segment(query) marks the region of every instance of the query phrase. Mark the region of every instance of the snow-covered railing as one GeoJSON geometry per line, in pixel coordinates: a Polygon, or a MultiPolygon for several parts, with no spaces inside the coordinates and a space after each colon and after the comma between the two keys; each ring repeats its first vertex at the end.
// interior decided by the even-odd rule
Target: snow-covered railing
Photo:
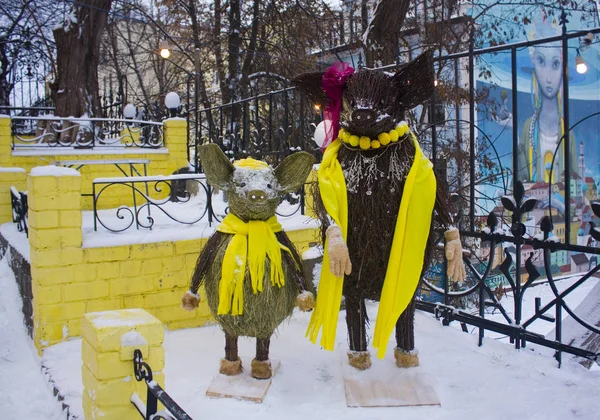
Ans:
{"type": "Polygon", "coordinates": [[[144,419],[165,420],[190,420],[192,419],[167,393],[153,378],[153,373],[151,367],[143,360],[142,353],[139,349],[135,349],[133,363],[135,377],[137,381],[145,381],[147,388],[147,396],[145,405],[139,396],[135,393],[132,394],[131,401],[140,414],[144,419]],[[158,400],[162,403],[166,410],[158,411],[158,400]]]}
{"type": "MultiPolygon", "coordinates": [[[[97,178],[92,183],[94,222],[94,230],[97,231],[101,227],[111,232],[122,232],[134,227],[138,229],[151,229],[155,227],[167,228],[174,224],[193,225],[203,220],[207,221],[209,226],[214,222],[219,222],[229,211],[223,192],[216,192],[206,183],[205,174],[186,173],[166,176],[144,176],[97,178]],[[126,197],[122,194],[123,188],[131,190],[133,206],[119,206],[110,210],[98,210],[103,204],[105,197],[113,200],[115,196],[126,197]]],[[[303,214],[305,209],[304,188],[296,193],[288,194],[279,206],[276,213],[279,217],[291,217],[298,213],[303,214]]]]}
{"type": "MultiPolygon", "coordinates": [[[[544,216],[539,223],[541,234],[529,235],[522,220],[535,208],[538,199],[527,197],[522,183],[517,181],[514,195],[501,197],[504,207],[512,213],[512,224],[505,229],[498,225],[498,217],[492,211],[487,218],[487,226],[480,231],[460,231],[464,241],[480,241],[481,248],[485,248],[487,255],[476,252],[462,256],[468,268],[468,277],[461,283],[449,283],[442,263],[435,263],[424,272],[417,308],[430,312],[440,318],[445,326],[456,320],[461,324],[463,331],[468,332],[467,325],[474,326],[479,334],[479,345],[483,345],[483,338],[486,331],[507,336],[517,349],[524,347],[529,342],[555,350],[555,356],[560,365],[562,352],[582,358],[588,363],[600,361],[600,347],[589,337],[600,334],[600,313],[590,310],[590,305],[584,301],[575,308],[570,303],[575,291],[590,289],[587,300],[598,300],[594,295],[600,294],[600,284],[596,279],[600,273],[600,230],[591,222],[587,241],[582,245],[563,243],[554,233],[554,224],[551,216],[544,216]],[[561,253],[565,255],[571,254],[572,263],[578,266],[576,275],[559,278],[562,273],[554,260],[561,253]],[[538,293],[540,284],[550,286],[551,294],[543,301],[536,296],[534,308],[526,308],[523,304],[523,294],[528,293],[538,293]],[[540,324],[551,323],[550,333],[543,335],[539,333],[540,324]],[[500,278],[500,284],[492,285],[491,279],[500,278]],[[563,320],[563,313],[568,314],[567,321],[563,320]],[[491,314],[486,311],[490,307],[494,308],[491,314]],[[503,259],[499,264],[494,261],[499,258],[503,259]],[[570,330],[563,327],[568,323],[570,330]]],[[[600,202],[591,202],[591,208],[595,218],[600,218],[600,202]]]]}
{"type": "Polygon", "coordinates": [[[164,123],[131,119],[89,118],[58,117],[50,115],[46,116],[11,116],[12,128],[12,146],[13,150],[20,148],[61,147],[88,148],[123,147],[156,148],[164,147],[163,128],[164,123]]]}
{"type": "Polygon", "coordinates": [[[98,178],[93,181],[92,186],[94,217],[94,230],[98,230],[99,225],[111,232],[122,232],[132,227],[150,229],[157,224],[167,224],[171,222],[192,225],[207,217],[209,224],[216,219],[211,203],[212,191],[205,181],[205,176],[201,174],[178,174],[167,176],[145,176],[98,178]],[[98,210],[104,197],[113,197],[118,194],[112,193],[124,188],[131,189],[133,200],[133,207],[123,205],[113,210],[98,210]],[[159,214],[152,216],[152,210],[160,210],[159,214]]]}
{"type": "Polygon", "coordinates": [[[28,235],[28,222],[27,218],[28,210],[28,205],[27,192],[19,192],[15,187],[11,187],[10,189],[12,212],[13,222],[17,224],[17,228],[19,232],[25,232],[26,235],[28,235]]]}

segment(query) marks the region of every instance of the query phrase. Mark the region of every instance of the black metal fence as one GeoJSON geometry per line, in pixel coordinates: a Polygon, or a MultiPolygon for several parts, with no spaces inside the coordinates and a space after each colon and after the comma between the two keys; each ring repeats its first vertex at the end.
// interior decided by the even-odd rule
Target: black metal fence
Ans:
{"type": "Polygon", "coordinates": [[[304,150],[321,157],[319,149],[311,139],[317,124],[321,121],[321,111],[292,88],[288,88],[205,109],[195,110],[188,93],[187,115],[189,132],[189,140],[190,162],[201,171],[198,155],[198,147],[204,143],[213,142],[218,144],[226,154],[235,159],[251,156],[264,160],[273,165],[295,151],[304,150]]]}
{"type": "Polygon", "coordinates": [[[13,222],[17,224],[17,228],[19,232],[25,232],[26,236],[28,236],[28,199],[27,192],[19,192],[15,187],[11,187],[10,190],[12,213],[13,222]]]}
{"type": "Polygon", "coordinates": [[[138,349],[134,349],[134,356],[133,365],[135,377],[138,382],[144,380],[147,386],[146,405],[135,393],[131,398],[132,403],[136,408],[142,417],[147,420],[159,419],[164,420],[191,420],[191,418],[164,390],[157,382],[153,380],[153,376],[151,367],[143,361],[142,352],[138,349]],[[167,411],[164,410],[158,411],[158,403],[159,401],[164,405],[167,411]]]}
{"type": "MultiPolygon", "coordinates": [[[[438,259],[425,276],[423,288],[430,301],[420,301],[418,307],[443,317],[445,323],[457,320],[478,330],[480,346],[486,330],[506,335],[516,348],[524,347],[528,341],[555,350],[555,358],[561,363],[563,352],[575,355],[597,363],[600,352],[592,338],[598,338],[600,315],[587,313],[587,320],[565,302],[565,298],[582,285],[588,286],[597,281],[600,232],[596,228],[600,214],[597,194],[586,193],[582,185],[587,181],[581,178],[583,153],[579,157],[579,167],[572,167],[575,160],[573,130],[582,124],[594,121],[600,114],[596,112],[581,114],[570,109],[569,87],[574,65],[569,62],[569,50],[576,48],[579,55],[580,40],[589,33],[598,34],[599,29],[567,33],[565,20],[561,36],[465,52],[439,58],[437,66],[445,65],[452,70],[450,80],[455,83],[456,97],[465,96],[466,112],[456,105],[452,110],[454,121],[463,121],[448,132],[447,120],[435,121],[427,129],[430,134],[422,137],[431,142],[431,160],[439,168],[439,157],[443,158],[451,190],[459,197],[461,234],[472,251],[467,261],[469,268],[469,279],[462,285],[449,284],[442,259],[438,259]],[[535,116],[528,120],[520,117],[525,111],[519,108],[517,78],[518,52],[532,48],[554,48],[560,51],[560,69],[563,75],[559,108],[560,131],[550,163],[545,168],[548,173],[533,177],[531,168],[524,168],[521,150],[529,132],[522,133],[520,121],[535,123],[535,116]],[[484,103],[476,78],[477,63],[500,55],[508,56],[512,90],[504,93],[503,104],[484,103]],[[513,138],[507,155],[497,152],[498,142],[474,123],[483,115],[494,120],[511,119],[505,126],[513,138]],[[544,304],[536,297],[533,317],[524,317],[523,299],[526,294],[537,294],[535,287],[542,280],[552,289],[554,298],[544,304]],[[552,323],[554,337],[534,333],[539,322],[552,323]],[[488,307],[502,314],[502,323],[486,319],[488,307]],[[484,186],[493,185],[504,195],[499,199],[486,193],[484,186]],[[456,70],[461,62],[467,61],[466,83],[456,70]],[[570,275],[573,284],[559,292],[561,281],[570,275]],[[572,331],[565,332],[563,315],[566,311],[572,331]],[[512,295],[512,299],[498,300],[498,291],[512,295]],[[443,152],[443,146],[456,145],[453,153],[443,152]],[[500,157],[510,157],[510,163],[503,166],[500,157]],[[556,198],[558,192],[563,196],[563,206],[556,198]],[[485,160],[495,163],[486,167],[485,160]]],[[[437,96],[433,96],[430,109],[435,109],[437,96]]],[[[594,190],[597,182],[593,180],[589,188],[594,190]]],[[[594,288],[589,297],[596,296],[594,288]]]]}
{"type": "MultiPolygon", "coordinates": [[[[581,343],[592,334],[600,334],[598,319],[587,320],[577,315],[575,310],[566,303],[565,298],[586,282],[595,281],[600,270],[597,262],[600,257],[600,247],[573,245],[560,242],[554,231],[554,226],[550,216],[544,216],[540,222],[541,234],[530,238],[523,220],[536,207],[537,199],[526,197],[522,182],[517,183],[514,195],[502,197],[507,209],[512,213],[509,231],[499,230],[499,219],[493,212],[488,215],[486,227],[479,231],[462,231],[461,234],[466,241],[476,239],[488,252],[485,261],[471,255],[464,258],[470,275],[465,284],[458,287],[446,281],[436,284],[426,275],[423,280],[421,291],[430,291],[442,297],[440,302],[418,301],[417,308],[433,313],[443,320],[444,326],[459,320],[465,332],[468,324],[477,328],[479,337],[479,345],[483,345],[483,339],[486,330],[505,335],[516,348],[523,348],[529,342],[553,349],[557,360],[561,362],[563,352],[597,362],[600,356],[598,350],[582,348],[581,343]],[[595,262],[570,279],[574,283],[560,292],[558,287],[563,279],[557,279],[551,267],[553,263],[552,253],[571,252],[595,262]],[[535,286],[542,277],[551,288],[554,297],[543,305],[539,297],[535,298],[534,316],[523,318],[523,298],[526,293],[536,294],[535,286]],[[563,312],[567,313],[586,332],[579,338],[563,332],[563,312]],[[533,327],[536,322],[548,322],[554,325],[554,337],[549,337],[536,333],[533,327]],[[506,286],[500,285],[493,291],[490,281],[494,269],[500,272],[506,286]],[[504,322],[485,319],[489,307],[499,311],[504,322]],[[477,302],[476,306],[461,310],[456,308],[462,298],[477,302]],[[501,298],[508,291],[512,296],[512,300],[501,298]],[[498,257],[503,260],[499,263],[495,262],[498,257]],[[542,270],[537,266],[542,261],[542,270]],[[521,251],[528,246],[527,252],[521,251]]],[[[600,240],[600,231],[593,227],[589,234],[596,245],[600,240]]],[[[600,203],[596,202],[591,204],[595,216],[600,218],[600,203]]]]}
{"type": "Polygon", "coordinates": [[[11,116],[12,130],[12,149],[16,150],[20,148],[69,147],[84,149],[114,147],[160,148],[164,146],[163,129],[163,122],[155,122],[132,119],[82,118],[65,118],[49,115],[45,116],[11,116]]]}
{"type": "MultiPolygon", "coordinates": [[[[111,232],[121,232],[131,229],[147,229],[171,227],[178,224],[193,225],[206,220],[210,226],[214,222],[220,222],[228,212],[226,193],[213,190],[206,182],[205,174],[181,173],[167,176],[134,176],[122,178],[99,178],[94,180],[92,187],[94,222],[94,231],[102,228],[111,232]],[[134,205],[118,205],[108,210],[99,210],[100,207],[105,207],[103,201],[106,196],[107,200],[118,196],[123,202],[127,196],[134,205]]],[[[291,217],[299,213],[305,215],[305,192],[303,187],[298,192],[285,195],[277,212],[278,217],[291,217]]]]}
{"type": "MultiPolygon", "coordinates": [[[[148,103],[135,105],[127,102],[127,84],[120,80],[115,84],[112,77],[104,78],[100,95],[101,116],[97,118],[68,118],[56,117],[52,99],[48,91],[43,91],[35,82],[43,81],[47,74],[40,69],[32,68],[17,77],[18,81],[11,94],[11,105],[0,103],[0,113],[11,116],[11,128],[13,135],[13,149],[21,147],[62,146],[82,148],[92,148],[96,146],[112,146],[119,145],[154,148],[163,146],[162,127],[156,128],[165,117],[162,107],[155,103],[148,103]]],[[[17,67],[14,71],[26,71],[17,67]]]]}

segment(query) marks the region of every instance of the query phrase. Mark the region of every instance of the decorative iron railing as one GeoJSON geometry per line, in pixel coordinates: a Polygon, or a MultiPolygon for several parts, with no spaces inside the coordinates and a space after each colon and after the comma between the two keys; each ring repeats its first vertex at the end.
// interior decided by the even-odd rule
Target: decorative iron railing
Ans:
{"type": "Polygon", "coordinates": [[[122,147],[159,148],[164,146],[163,129],[163,122],[157,122],[128,119],[84,118],[65,118],[48,115],[49,116],[11,116],[13,134],[12,139],[12,147],[14,151],[20,148],[61,147],[70,147],[87,149],[91,148],[122,147]]]}
{"type": "Polygon", "coordinates": [[[133,365],[135,378],[138,382],[144,380],[147,386],[146,405],[136,393],[132,394],[131,401],[143,418],[147,420],[191,420],[191,418],[167,393],[157,382],[153,380],[153,375],[151,367],[143,360],[142,354],[139,349],[135,349],[134,354],[133,365]],[[158,404],[159,400],[163,404],[166,410],[158,411],[158,404]]]}
{"type": "MultiPolygon", "coordinates": [[[[178,224],[193,225],[205,219],[210,226],[215,221],[219,222],[228,212],[225,194],[213,190],[206,182],[205,174],[179,174],[167,176],[138,176],[114,178],[98,178],[93,181],[92,188],[94,220],[94,230],[96,231],[101,227],[111,232],[122,232],[134,227],[138,229],[152,229],[156,227],[167,227],[178,224]],[[109,200],[115,197],[126,197],[130,194],[132,206],[121,206],[107,210],[98,210],[105,206],[103,200],[109,200]],[[220,199],[215,201],[215,194],[219,195],[220,199]]],[[[283,218],[305,213],[305,195],[303,187],[298,193],[287,194],[278,208],[277,215],[283,218]]]]}
{"type": "MultiPolygon", "coordinates": [[[[480,232],[462,231],[462,237],[468,241],[477,241],[489,251],[486,261],[478,261],[474,255],[464,259],[468,267],[470,278],[465,285],[454,286],[447,281],[443,270],[441,284],[435,284],[429,274],[424,276],[421,292],[433,292],[439,296],[438,302],[420,300],[417,305],[420,309],[433,313],[442,319],[444,326],[454,321],[460,322],[465,332],[470,324],[478,329],[479,345],[483,345],[483,338],[486,330],[506,335],[517,349],[525,347],[527,341],[556,350],[555,357],[560,365],[563,352],[597,362],[600,358],[600,352],[584,348],[578,338],[600,333],[600,314],[596,314],[593,321],[583,319],[565,300],[575,289],[597,277],[600,270],[598,263],[600,256],[600,231],[593,225],[589,232],[590,239],[585,246],[562,243],[555,233],[551,217],[545,215],[540,222],[541,233],[530,236],[522,219],[536,207],[537,199],[526,196],[523,184],[518,181],[514,195],[500,198],[505,208],[511,212],[511,223],[507,230],[502,229],[497,216],[492,211],[487,218],[487,225],[480,232]],[[586,267],[572,279],[573,283],[563,290],[559,291],[560,280],[556,278],[552,267],[552,253],[569,252],[581,255],[581,260],[587,261],[586,267]],[[524,317],[523,296],[527,293],[536,293],[535,287],[543,277],[541,271],[546,279],[543,284],[549,284],[554,297],[543,305],[540,298],[536,297],[532,316],[524,317]],[[512,294],[511,307],[506,306],[507,299],[499,299],[498,289],[493,291],[489,281],[493,268],[500,272],[502,292],[512,294]],[[578,325],[578,337],[564,335],[563,329],[563,311],[578,325]],[[554,328],[553,339],[535,332],[535,322],[551,322],[554,328]],[[504,322],[486,319],[486,310],[489,306],[500,312],[504,322]],[[477,302],[469,308],[477,311],[476,315],[468,309],[457,309],[456,302],[462,298],[477,302]],[[499,254],[504,256],[501,264],[496,264],[495,259],[499,254]]],[[[595,216],[600,218],[600,202],[592,202],[591,206],[595,216]]]]}
{"type": "Polygon", "coordinates": [[[190,101],[189,94],[187,108],[189,155],[190,163],[201,171],[198,156],[198,146],[208,142],[217,143],[229,157],[237,159],[249,156],[266,161],[274,165],[293,152],[303,150],[313,154],[320,160],[322,154],[312,139],[316,126],[321,120],[321,111],[291,87],[221,105],[199,110],[190,101]]]}
{"type": "Polygon", "coordinates": [[[153,229],[159,217],[159,224],[172,222],[191,225],[196,223],[206,217],[210,223],[217,218],[210,202],[212,197],[212,191],[205,181],[205,176],[201,174],[183,174],[179,175],[108,178],[98,178],[93,181],[92,189],[94,216],[94,230],[98,230],[98,225],[111,232],[124,232],[133,226],[137,229],[153,229]],[[117,191],[123,192],[123,188],[130,191],[133,203],[132,207],[123,205],[111,210],[98,210],[102,205],[103,197],[115,197],[117,191]],[[158,214],[151,215],[153,210],[159,210],[158,214]]]}
{"type": "Polygon", "coordinates": [[[13,222],[17,224],[17,228],[19,232],[24,232],[28,237],[28,197],[26,192],[19,192],[15,187],[11,187],[10,190],[13,222]]]}

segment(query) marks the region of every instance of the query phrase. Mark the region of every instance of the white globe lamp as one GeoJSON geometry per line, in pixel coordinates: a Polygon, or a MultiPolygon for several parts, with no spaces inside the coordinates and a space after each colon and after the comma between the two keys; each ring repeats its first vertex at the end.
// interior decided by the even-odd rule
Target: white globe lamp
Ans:
{"type": "Polygon", "coordinates": [[[165,97],[165,105],[169,110],[171,114],[171,117],[175,117],[178,109],[179,109],[181,102],[180,96],[177,93],[173,92],[169,92],[165,97]]]}
{"type": "Polygon", "coordinates": [[[170,48],[169,44],[167,40],[162,40],[159,46],[161,58],[168,59],[170,56],[170,48]]]}
{"type": "Polygon", "coordinates": [[[135,106],[132,104],[128,104],[124,107],[123,112],[123,116],[127,119],[133,119],[135,118],[137,114],[137,110],[135,106]]]}
{"type": "Polygon", "coordinates": [[[314,133],[313,138],[314,142],[320,147],[324,144],[326,137],[327,131],[331,130],[332,122],[329,120],[323,120],[322,122],[318,124],[314,133]]]}

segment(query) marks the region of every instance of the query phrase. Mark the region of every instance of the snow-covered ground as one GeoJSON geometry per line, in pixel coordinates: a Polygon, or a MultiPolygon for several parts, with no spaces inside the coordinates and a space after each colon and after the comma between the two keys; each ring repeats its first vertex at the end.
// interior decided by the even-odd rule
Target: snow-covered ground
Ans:
{"type": "MultiPolygon", "coordinates": [[[[523,298],[521,317],[521,324],[535,315],[535,297],[541,298],[541,309],[556,298],[548,282],[539,282],[538,285],[528,288],[523,298]]],[[[598,283],[599,279],[591,277],[575,289],[564,298],[565,304],[579,314],[576,309],[591,291],[598,283]]],[[[546,336],[555,327],[553,323],[539,319],[526,329],[546,336]]],[[[514,301],[512,292],[509,291],[500,301],[509,316],[514,320],[514,301]]],[[[563,292],[579,280],[582,277],[579,275],[555,281],[555,284],[559,292],[563,292]]],[[[493,310],[493,308],[487,308],[485,317],[498,322],[507,323],[499,310],[493,310]]],[[[555,317],[555,308],[554,307],[544,314],[551,317],[555,317]]],[[[584,320],[592,324],[598,322],[598,319],[586,319],[584,316],[584,320]]],[[[563,321],[570,315],[563,309],[562,313],[563,321]]],[[[478,310],[472,312],[478,314],[478,310]]],[[[495,337],[500,337],[500,335],[495,335],[495,337]]]]}
{"type": "MultiPolygon", "coordinates": [[[[345,402],[342,367],[345,362],[347,346],[344,310],[339,317],[336,348],[334,352],[327,352],[310,343],[304,336],[310,315],[298,312],[282,325],[271,341],[271,358],[281,360],[281,365],[263,404],[205,397],[205,391],[217,372],[224,345],[223,334],[217,326],[166,332],[165,336],[166,362],[165,372],[167,392],[195,419],[304,419],[317,416],[321,419],[397,419],[460,420],[478,418],[505,420],[515,417],[533,420],[597,419],[600,406],[600,371],[588,371],[578,364],[568,361],[559,369],[553,358],[540,355],[530,349],[516,351],[511,345],[487,337],[482,348],[477,346],[477,336],[466,334],[454,328],[444,327],[429,314],[416,312],[416,339],[422,366],[408,371],[396,369],[393,358],[393,339],[390,344],[384,361],[374,359],[372,370],[359,374],[368,378],[392,372],[398,375],[419,374],[432,384],[440,399],[441,407],[375,408],[347,408],[345,402]]],[[[45,351],[44,361],[59,389],[65,393],[74,413],[80,412],[81,385],[80,374],[80,339],[55,345],[45,351]]],[[[247,368],[254,353],[254,339],[240,339],[240,355],[247,368]]],[[[371,304],[369,308],[371,319],[375,319],[377,305],[371,304]]]]}
{"type": "Polygon", "coordinates": [[[21,309],[22,303],[14,276],[8,264],[8,260],[6,256],[0,261],[0,411],[2,419],[13,420],[30,420],[47,419],[56,420],[65,418],[61,404],[53,397],[51,388],[41,372],[39,358],[31,340],[27,334],[21,309]]]}
{"type": "MultiPolygon", "coordinates": [[[[336,351],[325,352],[304,337],[310,314],[297,312],[281,326],[271,345],[271,358],[281,360],[281,366],[263,404],[205,397],[205,391],[217,372],[224,345],[224,336],[217,326],[166,332],[165,336],[166,362],[166,390],[194,419],[304,419],[316,416],[320,419],[437,419],[460,420],[483,417],[487,420],[518,418],[552,420],[574,419],[597,420],[600,407],[600,370],[589,371],[567,359],[560,370],[552,356],[538,354],[539,348],[529,345],[526,349],[517,351],[501,337],[487,332],[483,347],[478,347],[476,334],[466,334],[455,328],[444,327],[429,314],[418,312],[416,316],[416,339],[422,366],[406,371],[395,368],[392,351],[394,343],[390,341],[386,360],[373,359],[374,367],[358,376],[373,377],[384,375],[420,375],[434,386],[442,407],[372,408],[347,408],[345,402],[342,367],[345,362],[347,348],[345,315],[343,310],[339,318],[336,351]]],[[[17,287],[5,257],[0,263],[0,407],[5,419],[63,419],[64,415],[40,369],[40,361],[25,330],[17,287]]],[[[42,361],[73,414],[82,419],[81,340],[77,339],[52,346],[45,351],[42,361]]],[[[524,300],[525,318],[533,313],[533,298],[541,297],[543,305],[554,297],[547,284],[528,290],[524,300]]],[[[576,308],[598,281],[592,278],[566,300],[571,308],[576,308]]],[[[254,340],[240,339],[240,354],[247,369],[254,352],[254,340]]],[[[550,332],[551,325],[542,321],[534,324],[534,330],[543,334],[550,332]]],[[[559,282],[559,290],[563,290],[577,279],[570,279],[559,282]]],[[[371,319],[375,319],[377,304],[368,305],[371,319]]],[[[504,300],[505,307],[510,310],[510,300],[504,300]]],[[[497,314],[487,316],[497,318],[497,314]]]]}

